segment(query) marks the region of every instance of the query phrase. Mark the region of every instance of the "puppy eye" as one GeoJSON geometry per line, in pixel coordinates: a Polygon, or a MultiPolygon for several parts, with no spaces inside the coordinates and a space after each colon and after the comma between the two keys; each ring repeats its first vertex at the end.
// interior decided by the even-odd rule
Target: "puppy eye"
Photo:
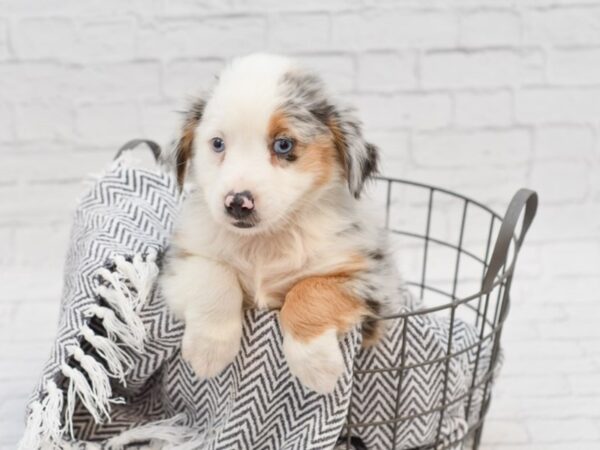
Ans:
{"type": "Polygon", "coordinates": [[[294,146],[294,144],[292,140],[287,138],[279,138],[274,141],[273,146],[273,151],[277,154],[281,155],[285,155],[291,152],[294,146]]]}
{"type": "Polygon", "coordinates": [[[216,138],[211,139],[211,144],[212,148],[216,153],[220,153],[224,151],[225,149],[225,144],[223,140],[221,138],[215,137],[216,138]]]}

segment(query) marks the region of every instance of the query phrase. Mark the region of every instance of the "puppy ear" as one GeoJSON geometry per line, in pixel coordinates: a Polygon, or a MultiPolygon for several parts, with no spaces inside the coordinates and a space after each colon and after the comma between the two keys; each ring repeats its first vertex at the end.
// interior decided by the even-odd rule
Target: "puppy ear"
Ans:
{"type": "Polygon", "coordinates": [[[344,167],[349,189],[355,198],[359,198],[364,185],[367,180],[378,172],[379,151],[375,146],[365,141],[362,132],[362,124],[353,114],[352,110],[339,110],[331,107],[329,116],[328,125],[332,132],[335,144],[344,167]]]}
{"type": "Polygon", "coordinates": [[[184,123],[180,135],[175,144],[175,165],[178,184],[181,189],[184,183],[190,161],[193,155],[194,147],[194,138],[196,129],[201,120],[206,104],[205,99],[196,99],[186,113],[184,123]]]}

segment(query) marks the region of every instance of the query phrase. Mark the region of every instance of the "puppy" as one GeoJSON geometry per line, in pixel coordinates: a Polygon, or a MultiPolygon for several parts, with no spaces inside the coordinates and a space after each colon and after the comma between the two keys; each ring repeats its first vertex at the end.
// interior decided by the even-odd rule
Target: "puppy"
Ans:
{"type": "Polygon", "coordinates": [[[175,149],[178,182],[190,186],[174,233],[160,284],[169,305],[186,323],[181,352],[200,378],[216,376],[239,352],[242,329],[242,311],[244,307],[279,309],[284,340],[283,349],[291,372],[307,387],[319,393],[331,392],[344,368],[338,338],[355,327],[361,326],[365,344],[374,343],[381,329],[378,320],[398,292],[399,282],[384,233],[376,227],[359,199],[365,183],[377,170],[378,149],[364,140],[360,123],[348,109],[341,108],[329,99],[319,78],[283,56],[256,54],[236,59],[224,70],[208,97],[196,99],[188,112],[175,149]]]}

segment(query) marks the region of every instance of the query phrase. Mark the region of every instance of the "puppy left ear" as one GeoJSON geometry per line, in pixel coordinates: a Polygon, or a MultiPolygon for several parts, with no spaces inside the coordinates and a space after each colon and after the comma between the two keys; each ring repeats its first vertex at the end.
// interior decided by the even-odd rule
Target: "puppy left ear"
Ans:
{"type": "Polygon", "coordinates": [[[351,110],[339,110],[331,108],[328,124],[332,132],[335,144],[344,167],[349,189],[355,198],[359,198],[366,181],[378,172],[379,151],[377,147],[365,141],[362,132],[362,124],[353,114],[351,110]]]}
{"type": "Polygon", "coordinates": [[[195,132],[202,118],[206,103],[205,99],[198,99],[193,102],[190,108],[186,113],[183,125],[179,136],[175,144],[174,154],[177,179],[180,189],[182,188],[187,174],[189,163],[193,155],[194,149],[194,140],[195,132]]]}

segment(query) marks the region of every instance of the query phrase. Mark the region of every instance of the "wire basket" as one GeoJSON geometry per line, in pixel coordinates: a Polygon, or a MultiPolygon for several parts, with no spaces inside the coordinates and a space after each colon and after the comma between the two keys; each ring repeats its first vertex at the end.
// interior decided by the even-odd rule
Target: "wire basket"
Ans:
{"type": "MultiPolygon", "coordinates": [[[[374,369],[362,363],[360,356],[354,360],[354,382],[346,423],[336,449],[359,450],[365,448],[360,437],[366,427],[373,429],[388,427],[392,436],[387,440],[395,444],[368,448],[372,450],[410,449],[414,450],[479,449],[485,417],[490,406],[493,381],[501,361],[500,343],[503,327],[510,308],[510,289],[519,252],[537,211],[538,197],[534,191],[521,189],[513,197],[503,218],[484,204],[448,190],[420,183],[380,176],[376,180],[374,199],[382,200],[379,208],[381,225],[388,230],[400,259],[398,263],[406,285],[424,301],[421,307],[381,318],[398,331],[399,363],[374,369]],[[383,400],[389,406],[387,413],[374,420],[356,421],[352,410],[357,378],[386,373],[394,374],[398,382],[390,397],[383,400]],[[416,364],[407,363],[407,331],[416,320],[433,316],[444,319],[446,339],[441,357],[423,360],[416,364]],[[430,408],[419,407],[415,413],[403,414],[401,405],[407,388],[403,380],[408,379],[411,371],[435,365],[442,367],[441,376],[435,382],[440,394],[430,408]],[[468,353],[472,354],[472,376],[466,381],[467,389],[457,398],[452,396],[450,385],[453,362],[468,353]],[[402,428],[423,419],[434,420],[432,438],[424,445],[408,445],[397,438],[402,435],[402,428]],[[457,439],[451,440],[444,432],[443,421],[459,401],[467,427],[457,439]],[[474,339],[468,345],[454,346],[457,326],[467,323],[474,332],[474,339]]],[[[157,145],[147,140],[133,140],[122,146],[117,155],[142,143],[148,144],[156,159],[161,150],[157,145]]]]}
{"type": "Polygon", "coordinates": [[[358,436],[365,427],[387,427],[393,434],[392,442],[397,443],[396,435],[412,421],[434,414],[438,423],[433,442],[418,449],[443,449],[448,448],[477,449],[480,443],[485,417],[491,402],[491,388],[500,360],[500,343],[502,331],[510,306],[510,289],[518,254],[526,234],[535,216],[538,200],[535,192],[523,188],[515,194],[503,218],[483,204],[451,191],[401,179],[377,178],[376,189],[383,200],[381,220],[395,242],[402,260],[399,264],[407,285],[424,300],[426,305],[414,311],[384,317],[383,320],[399,320],[402,324],[402,344],[406,344],[406,333],[412,322],[426,315],[445,316],[448,329],[448,338],[444,356],[420,363],[420,367],[436,364],[443,366],[441,396],[432,407],[411,415],[399,414],[404,389],[402,381],[415,366],[405,364],[406,349],[402,346],[400,364],[373,370],[355,363],[354,376],[371,376],[374,371],[394,373],[399,379],[394,398],[388,399],[394,408],[388,416],[361,423],[353,422],[350,410],[344,434],[345,449],[357,448],[353,436],[358,436]],[[451,361],[463,355],[466,350],[475,355],[473,377],[468,382],[468,388],[461,398],[468,429],[459,439],[450,441],[442,435],[442,423],[447,410],[458,401],[448,394],[449,369],[451,361]],[[476,341],[460,351],[453,347],[454,328],[460,319],[476,329],[476,341]],[[484,346],[490,351],[485,359],[481,357],[484,346]],[[477,391],[480,401],[472,401],[477,391]]]}

